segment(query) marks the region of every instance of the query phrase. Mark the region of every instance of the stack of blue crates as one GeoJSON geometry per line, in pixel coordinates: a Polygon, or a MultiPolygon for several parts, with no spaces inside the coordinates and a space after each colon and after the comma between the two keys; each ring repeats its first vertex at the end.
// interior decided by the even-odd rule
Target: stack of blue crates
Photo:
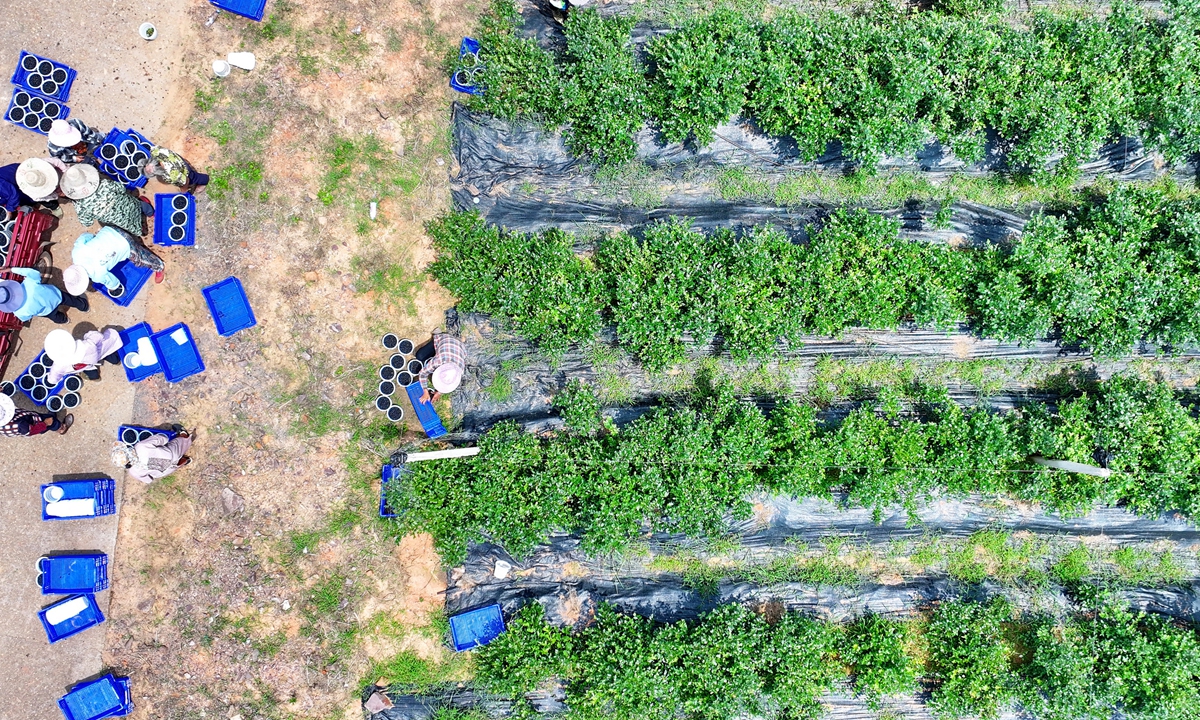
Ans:
{"type": "Polygon", "coordinates": [[[5,119],[13,124],[46,135],[55,119],[67,119],[71,110],[66,104],[72,84],[76,76],[76,71],[66,65],[22,50],[19,56],[16,69],[12,77],[13,94],[5,113],[5,119]]]}

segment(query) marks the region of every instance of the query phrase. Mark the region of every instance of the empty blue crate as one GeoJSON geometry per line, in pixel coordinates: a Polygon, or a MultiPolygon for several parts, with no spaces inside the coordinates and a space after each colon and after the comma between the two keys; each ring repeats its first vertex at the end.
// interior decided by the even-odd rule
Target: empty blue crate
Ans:
{"type": "Polygon", "coordinates": [[[483,646],[489,643],[505,631],[505,627],[499,603],[479,608],[451,617],[449,620],[454,650],[460,652],[483,646]]]}
{"type": "Polygon", "coordinates": [[[231,277],[205,288],[202,291],[218,332],[222,336],[227,337],[239,331],[256,325],[256,319],[240,280],[235,277],[231,277]]]}
{"type": "Polygon", "coordinates": [[[110,131],[101,145],[97,147],[94,153],[102,171],[121,182],[131,189],[141,188],[147,183],[140,166],[149,158],[151,146],[140,134],[130,130],[122,131],[115,128],[110,131]]]}
{"type": "Polygon", "coordinates": [[[41,485],[42,509],[42,521],[81,519],[111,515],[115,513],[115,481],[107,477],[58,481],[41,485]],[[65,501],[68,505],[59,505],[65,501]]]}
{"type": "Polygon", "coordinates": [[[409,385],[405,388],[419,421],[428,438],[433,439],[446,435],[447,431],[444,426],[432,403],[428,401],[420,401],[425,389],[423,385],[418,381],[409,385]]]}
{"type": "Polygon", "coordinates": [[[66,119],[70,113],[69,107],[59,101],[47,97],[18,86],[14,88],[13,94],[5,114],[5,119],[15,125],[46,135],[49,131],[55,119],[66,119]]]}
{"type": "Polygon", "coordinates": [[[152,335],[150,339],[158,358],[166,379],[173,383],[203,371],[205,367],[189,328],[184,323],[180,323],[152,335]]]}
{"type": "Polygon", "coordinates": [[[162,435],[169,441],[175,438],[178,434],[175,430],[132,425],[120,425],[117,431],[117,439],[128,445],[133,445],[154,435],[162,435]]]}
{"type": "Polygon", "coordinates": [[[195,242],[196,216],[195,199],[192,195],[183,193],[161,193],[155,195],[155,223],[153,239],[155,244],[163,246],[194,246],[195,242]]]}
{"type": "Polygon", "coordinates": [[[77,74],[75,70],[62,63],[24,51],[19,56],[16,68],[11,80],[14,85],[18,85],[44,96],[62,102],[68,101],[71,86],[77,74]]]}
{"type": "Polygon", "coordinates": [[[105,718],[126,716],[133,711],[129,678],[116,678],[111,673],[96,680],[76,685],[69,693],[58,700],[58,704],[66,720],[101,720],[105,718]]]}
{"type": "Polygon", "coordinates": [[[127,307],[132,303],[149,278],[154,274],[151,269],[133,264],[130,260],[123,260],[112,268],[111,272],[121,283],[123,290],[121,295],[114,297],[107,288],[98,283],[94,283],[94,288],[120,306],[127,307]]]}
{"type": "Polygon", "coordinates": [[[96,593],[108,588],[107,555],[103,553],[83,553],[46,556],[39,559],[37,565],[39,573],[37,580],[43,595],[86,593],[96,593]]]}
{"type": "Polygon", "coordinates": [[[66,598],[39,611],[38,615],[47,634],[48,640],[52,644],[103,622],[105,618],[92,594],[83,594],[66,598]]]}
{"type": "Polygon", "coordinates": [[[147,364],[143,362],[153,354],[153,346],[149,340],[152,330],[148,323],[142,322],[125,329],[119,332],[124,345],[118,350],[128,381],[133,382],[138,382],[162,371],[156,355],[152,363],[147,364]],[[127,356],[132,353],[138,354],[138,367],[130,368],[126,360],[127,356]],[[144,347],[148,347],[152,353],[148,354],[138,351],[139,342],[142,338],[146,340],[144,347]]]}
{"type": "Polygon", "coordinates": [[[390,464],[384,464],[381,473],[381,493],[379,509],[379,514],[381,518],[394,518],[398,516],[390,507],[387,503],[387,496],[388,483],[394,480],[397,481],[407,476],[413,474],[411,470],[402,465],[398,467],[390,464]]]}
{"type": "Polygon", "coordinates": [[[212,5],[255,21],[261,22],[265,11],[266,0],[209,0],[212,5]]]}
{"type": "Polygon", "coordinates": [[[464,67],[454,72],[450,79],[449,84],[451,88],[457,91],[474,95],[483,95],[484,90],[476,85],[475,74],[483,67],[479,59],[480,44],[474,38],[464,37],[460,43],[459,54],[460,62],[464,67]],[[469,54],[477,59],[472,67],[465,67],[464,60],[469,54]]]}

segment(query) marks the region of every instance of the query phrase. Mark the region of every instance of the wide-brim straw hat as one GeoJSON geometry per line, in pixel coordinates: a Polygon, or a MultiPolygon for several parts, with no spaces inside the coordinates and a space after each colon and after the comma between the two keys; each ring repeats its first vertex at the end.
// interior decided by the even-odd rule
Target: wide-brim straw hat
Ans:
{"type": "Polygon", "coordinates": [[[16,171],[16,178],[19,189],[31,198],[35,199],[44,198],[53,194],[59,182],[59,175],[57,169],[46,160],[38,158],[31,158],[21,162],[16,171]]]}
{"type": "Polygon", "coordinates": [[[90,164],[81,163],[73,165],[63,173],[60,186],[64,195],[73,200],[83,199],[95,193],[99,186],[100,178],[98,170],[90,164]]]}
{"type": "Polygon", "coordinates": [[[82,142],[82,137],[80,131],[65,120],[58,119],[53,121],[51,128],[47,135],[48,141],[56,146],[66,148],[73,147],[82,142]]]}

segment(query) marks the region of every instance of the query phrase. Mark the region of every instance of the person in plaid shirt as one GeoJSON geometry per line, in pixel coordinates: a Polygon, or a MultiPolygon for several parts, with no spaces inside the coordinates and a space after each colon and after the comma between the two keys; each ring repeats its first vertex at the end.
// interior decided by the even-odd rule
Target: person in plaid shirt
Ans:
{"type": "Polygon", "coordinates": [[[56,415],[48,413],[43,413],[17,408],[10,397],[6,395],[0,395],[0,436],[11,437],[31,436],[42,434],[48,431],[54,431],[61,435],[66,433],[73,423],[73,415],[68,414],[60,421],[56,415]]]}
{"type": "Polygon", "coordinates": [[[458,386],[465,371],[466,357],[465,345],[458,338],[446,333],[434,333],[431,341],[416,350],[415,357],[425,363],[418,377],[424,388],[421,400],[425,402],[438,399],[442,394],[454,391],[458,386]],[[428,389],[431,380],[434,391],[431,397],[428,389]]]}

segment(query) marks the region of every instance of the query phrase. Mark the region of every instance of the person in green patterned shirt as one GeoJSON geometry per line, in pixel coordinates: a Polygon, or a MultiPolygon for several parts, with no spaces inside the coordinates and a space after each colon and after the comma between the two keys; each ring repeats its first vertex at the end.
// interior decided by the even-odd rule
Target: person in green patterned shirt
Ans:
{"type": "Polygon", "coordinates": [[[154,146],[151,151],[150,157],[142,166],[142,171],[145,176],[154,178],[165,184],[179,187],[182,192],[190,193],[207,185],[209,181],[209,175],[198,172],[180,155],[164,147],[154,146]]]}
{"type": "Polygon", "coordinates": [[[104,225],[112,225],[138,237],[145,236],[144,208],[139,198],[129,193],[122,184],[103,176],[90,164],[80,163],[70,167],[63,174],[60,187],[66,197],[74,200],[79,223],[86,228],[98,222],[104,225]]]}

